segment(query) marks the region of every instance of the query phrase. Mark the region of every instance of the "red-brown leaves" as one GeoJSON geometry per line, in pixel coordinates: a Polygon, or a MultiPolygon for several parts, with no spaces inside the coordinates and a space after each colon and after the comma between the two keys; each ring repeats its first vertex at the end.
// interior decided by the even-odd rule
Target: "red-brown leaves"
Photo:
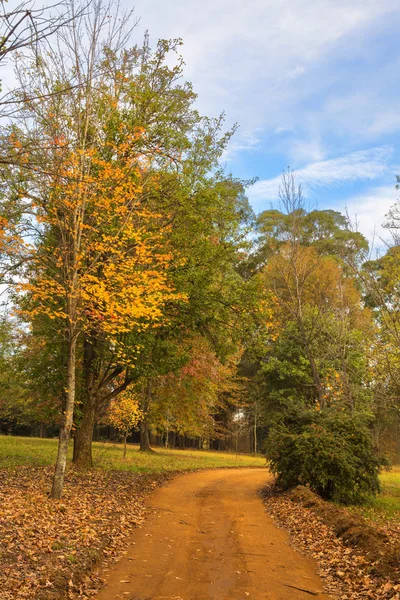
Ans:
{"type": "Polygon", "coordinates": [[[95,592],[100,582],[98,578],[89,576],[93,564],[105,557],[112,560],[133,528],[142,521],[144,509],[143,502],[145,494],[155,486],[155,477],[119,472],[91,472],[83,475],[72,472],[67,475],[63,501],[55,502],[48,497],[51,480],[51,468],[19,468],[15,471],[0,471],[0,599],[5,600],[44,600],[70,598],[88,598],[95,592]]]}
{"type": "Polygon", "coordinates": [[[333,594],[340,600],[358,600],[365,599],[400,600],[400,581],[386,581],[374,575],[371,563],[362,553],[347,547],[335,534],[332,528],[321,521],[312,511],[292,501],[285,495],[275,497],[268,497],[266,501],[267,511],[279,525],[290,533],[293,544],[301,551],[312,556],[318,563],[320,576],[324,578],[326,591],[333,594]]]}

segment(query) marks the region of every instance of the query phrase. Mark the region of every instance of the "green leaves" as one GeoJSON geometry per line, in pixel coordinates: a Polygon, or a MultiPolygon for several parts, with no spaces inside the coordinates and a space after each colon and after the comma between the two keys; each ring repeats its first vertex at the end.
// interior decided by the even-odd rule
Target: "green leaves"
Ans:
{"type": "Polygon", "coordinates": [[[373,496],[380,490],[378,476],[382,467],[387,465],[387,461],[382,457],[376,455],[367,418],[360,416],[354,416],[332,410],[326,413],[308,412],[299,413],[294,419],[283,419],[282,423],[274,428],[266,443],[266,453],[272,469],[277,476],[277,483],[285,489],[299,485],[306,485],[324,498],[348,504],[363,503],[367,497],[373,496]]]}

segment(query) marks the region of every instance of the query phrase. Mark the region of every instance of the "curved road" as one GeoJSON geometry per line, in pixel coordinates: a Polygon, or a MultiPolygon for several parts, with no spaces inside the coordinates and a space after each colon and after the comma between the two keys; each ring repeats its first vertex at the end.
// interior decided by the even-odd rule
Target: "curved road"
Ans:
{"type": "Polygon", "coordinates": [[[270,477],[264,469],[251,469],[225,470],[221,469],[178,476],[151,496],[149,516],[142,527],[134,533],[126,555],[104,575],[107,586],[97,595],[97,600],[302,600],[314,598],[327,600],[331,597],[322,593],[322,583],[315,572],[316,566],[313,560],[300,554],[289,546],[287,534],[275,527],[267,515],[259,493],[270,477]]]}

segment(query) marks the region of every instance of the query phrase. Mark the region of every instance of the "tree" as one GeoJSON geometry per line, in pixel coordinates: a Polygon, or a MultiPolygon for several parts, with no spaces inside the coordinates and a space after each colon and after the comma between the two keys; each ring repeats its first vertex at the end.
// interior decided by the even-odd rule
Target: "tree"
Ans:
{"type": "Polygon", "coordinates": [[[376,453],[368,421],[359,416],[332,411],[317,414],[311,411],[296,416],[292,413],[292,422],[281,423],[268,438],[266,446],[267,456],[273,472],[277,477],[277,484],[285,489],[299,485],[306,485],[326,499],[347,504],[357,504],[362,503],[379,492],[380,488],[378,475],[383,466],[387,466],[387,461],[376,453]]]}
{"type": "Polygon", "coordinates": [[[3,358],[1,367],[2,377],[0,383],[1,396],[0,405],[0,419],[12,428],[21,426],[39,430],[40,436],[44,435],[46,426],[59,426],[63,395],[63,387],[62,383],[65,367],[63,360],[65,353],[65,341],[63,337],[54,337],[52,345],[46,344],[42,329],[44,325],[39,318],[32,325],[31,331],[26,331],[26,324],[13,319],[5,322],[7,326],[7,337],[0,336],[0,345],[3,358]]]}
{"type": "MultiPolygon", "coordinates": [[[[397,436],[400,420],[400,380],[399,376],[400,354],[400,299],[399,288],[400,266],[400,247],[396,245],[387,250],[386,254],[373,261],[369,260],[364,263],[361,268],[356,265],[352,265],[362,284],[367,305],[372,309],[376,323],[374,350],[371,359],[371,366],[374,372],[373,379],[374,383],[373,388],[375,399],[375,410],[379,418],[376,428],[377,432],[381,429],[385,432],[386,438],[382,440],[383,446],[387,449],[387,442],[397,436]]],[[[399,451],[398,441],[394,443],[395,451],[391,450],[391,454],[399,451]]]]}
{"type": "MultiPolygon", "coordinates": [[[[0,30],[1,34],[0,45],[0,63],[8,56],[12,53],[27,47],[34,47],[41,41],[56,33],[59,29],[71,23],[74,17],[66,12],[60,14],[59,10],[65,10],[66,6],[63,2],[59,2],[51,6],[44,7],[39,9],[34,7],[31,2],[23,2],[17,7],[13,9],[8,6],[6,0],[2,0],[1,4],[0,21],[0,30]]],[[[80,13],[85,9],[81,8],[80,13]]]]}
{"type": "MultiPolygon", "coordinates": [[[[310,368],[314,391],[320,408],[324,408],[326,396],[320,364],[322,346],[335,348],[336,357],[330,356],[333,362],[341,353],[342,359],[341,369],[345,374],[346,350],[349,339],[346,335],[356,319],[360,320],[359,295],[351,278],[347,277],[341,257],[348,251],[349,238],[340,234],[341,230],[337,226],[333,227],[334,234],[330,246],[324,234],[321,238],[321,222],[325,221],[321,214],[316,218],[315,214],[309,219],[311,213],[307,214],[302,207],[303,202],[301,186],[296,187],[294,173],[283,173],[280,195],[283,204],[286,209],[284,241],[278,231],[279,246],[270,258],[261,276],[261,280],[266,292],[267,305],[274,314],[273,320],[286,325],[294,336],[298,338],[310,368]],[[338,247],[338,240],[342,240],[342,246],[338,247]],[[331,253],[335,247],[337,252],[331,253]]],[[[351,243],[353,257],[360,244],[354,247],[354,238],[351,243]]],[[[332,230],[332,215],[328,214],[327,222],[332,230]]],[[[341,222],[340,215],[334,218],[337,223],[341,222]]]]}
{"type": "MultiPolygon", "coordinates": [[[[46,7],[38,8],[31,2],[22,2],[14,8],[9,6],[7,0],[1,0],[0,9],[0,67],[5,65],[8,58],[13,59],[25,51],[36,56],[38,60],[43,46],[47,40],[72,24],[75,19],[81,18],[89,13],[92,0],[88,0],[85,4],[78,5],[68,0],[62,0],[46,7]]],[[[21,103],[25,102],[27,98],[21,97],[21,89],[13,89],[0,97],[0,116],[4,118],[18,115],[21,103]]],[[[5,145],[0,148],[0,163],[8,165],[13,163],[13,154],[8,152],[9,148],[5,145]]],[[[54,93],[61,94],[70,88],[71,83],[64,90],[60,88],[54,93]]],[[[32,95],[31,100],[36,97],[32,95]]]]}
{"type": "MultiPolygon", "coordinates": [[[[178,84],[182,68],[182,59],[178,57],[176,64],[170,67],[166,65],[168,57],[179,49],[180,40],[161,40],[153,53],[150,48],[148,36],[146,36],[143,45],[134,47],[121,65],[113,54],[107,54],[108,68],[114,73],[118,84],[118,101],[108,124],[107,135],[114,139],[115,135],[124,136],[126,131],[138,128],[146,131],[141,140],[141,149],[148,162],[148,170],[143,182],[142,203],[160,216],[159,233],[166,232],[165,245],[169,244],[169,235],[174,218],[171,213],[174,209],[174,203],[180,201],[176,197],[176,179],[183,164],[182,155],[190,150],[195,129],[200,127],[202,120],[192,106],[195,96],[189,84],[178,84]]],[[[133,380],[132,368],[120,360],[113,347],[102,337],[97,329],[93,329],[83,340],[84,350],[83,373],[85,390],[80,408],[81,417],[78,421],[78,429],[74,439],[74,463],[80,467],[92,466],[91,442],[96,415],[105,410],[108,402],[120,392],[133,380]],[[124,382],[117,386],[113,383],[124,373],[124,382]]],[[[143,341],[133,331],[124,334],[124,344],[131,347],[131,358],[137,357],[137,345],[144,346],[143,341]]]]}
{"type": "Polygon", "coordinates": [[[181,58],[172,68],[166,64],[168,53],[178,47],[176,42],[161,41],[152,53],[146,37],[143,47],[137,50],[140,61],[135,69],[126,72],[119,105],[118,119],[125,129],[141,126],[147,132],[142,142],[145,155],[153,157],[152,148],[157,147],[153,165],[148,168],[153,177],[145,181],[143,193],[148,208],[159,214],[167,235],[165,240],[179,260],[171,262],[169,274],[176,290],[186,298],[185,303],[171,301],[165,306],[163,323],[148,331],[138,340],[133,331],[125,336],[126,344],[130,343],[135,352],[135,346],[140,345],[140,353],[136,353],[135,369],[125,367],[95,330],[95,335],[86,336],[84,343],[88,358],[84,363],[85,379],[92,382],[85,388],[95,390],[94,394],[85,394],[81,408],[81,418],[75,438],[74,461],[77,466],[86,467],[91,465],[91,442],[96,414],[100,414],[110,399],[110,390],[116,393],[119,388],[112,388],[112,381],[124,371],[126,382],[140,380],[143,418],[140,426],[142,450],[149,451],[149,441],[147,415],[152,396],[153,379],[166,373],[168,361],[172,371],[176,368],[174,344],[180,340],[182,328],[198,330],[213,337],[216,345],[228,342],[225,325],[238,313],[240,278],[233,268],[238,261],[237,250],[246,236],[243,226],[250,211],[243,193],[243,183],[221,172],[218,161],[230,136],[222,132],[223,120],[201,117],[193,106],[195,98],[191,85],[178,83],[182,68],[181,58]]]}
{"type": "MultiPolygon", "coordinates": [[[[30,154],[36,166],[33,177],[21,172],[17,193],[21,200],[21,211],[28,215],[5,228],[13,246],[9,251],[19,263],[25,264],[24,279],[17,287],[30,298],[23,310],[31,315],[42,314],[59,324],[59,334],[65,335],[67,348],[66,396],[52,496],[61,497],[68,444],[72,427],[76,392],[76,355],[78,339],[84,331],[96,329],[114,345],[121,361],[130,362],[124,351],[123,336],[133,330],[142,330],[161,316],[164,303],[176,296],[164,273],[171,257],[165,244],[160,246],[163,233],[157,215],[144,206],[142,200],[143,182],[148,172],[149,157],[142,149],[143,129],[137,128],[111,139],[106,135],[118,91],[106,85],[107,73],[97,83],[98,88],[95,95],[93,89],[96,66],[112,51],[109,47],[101,54],[102,41],[101,32],[107,20],[106,9],[98,5],[88,29],[89,46],[86,50],[84,39],[80,38],[82,22],[75,20],[70,34],[71,62],[56,53],[50,57],[53,61],[62,60],[63,69],[75,68],[71,60],[79,58],[79,75],[84,83],[68,95],[48,97],[46,103],[27,101],[24,127],[12,132],[11,137],[17,157],[21,147],[26,148],[25,140],[39,135],[42,143],[30,154]]],[[[39,65],[34,85],[58,86],[50,74],[51,60],[39,65]]],[[[117,51],[123,38],[122,33],[117,39],[117,51]]],[[[19,158],[23,167],[25,153],[19,158]]]]}
{"type": "Polygon", "coordinates": [[[180,368],[170,372],[153,380],[153,402],[149,414],[152,426],[165,434],[167,441],[169,432],[174,432],[178,435],[186,435],[193,438],[202,438],[217,437],[223,433],[218,430],[218,424],[215,417],[227,404],[240,394],[240,384],[236,372],[236,366],[239,356],[233,357],[224,364],[219,361],[209,342],[198,334],[193,335],[188,332],[189,337],[180,339],[181,351],[190,357],[180,368]]]}
{"type": "Polygon", "coordinates": [[[118,398],[113,401],[108,411],[106,419],[112,426],[121,432],[123,436],[124,448],[123,458],[126,458],[127,438],[131,432],[137,425],[141,417],[141,414],[139,406],[139,401],[133,389],[128,387],[118,398]]]}
{"type": "Polygon", "coordinates": [[[348,218],[337,211],[329,210],[312,210],[307,212],[304,207],[304,201],[302,187],[296,183],[296,174],[288,168],[283,174],[279,192],[280,202],[280,209],[272,209],[261,212],[258,216],[256,223],[257,237],[253,251],[246,262],[246,270],[257,271],[267,264],[269,259],[280,250],[282,246],[289,243],[299,245],[303,247],[312,247],[321,255],[339,258],[346,262],[350,260],[354,261],[368,251],[368,242],[361,233],[352,230],[348,218]]]}
{"type": "Polygon", "coordinates": [[[297,186],[294,173],[284,173],[281,190],[281,199],[285,212],[276,211],[267,213],[262,243],[267,245],[253,277],[259,284],[262,296],[255,317],[253,337],[247,347],[243,366],[250,376],[249,397],[261,398],[267,433],[266,447],[268,456],[282,486],[287,486],[301,482],[309,484],[328,497],[354,498],[362,496],[361,483],[347,471],[340,482],[336,461],[343,462],[343,469],[356,459],[357,447],[352,445],[350,431],[354,426],[354,434],[366,450],[362,460],[371,467],[371,477],[365,484],[364,493],[376,492],[377,473],[383,462],[375,453],[371,435],[373,420],[374,375],[371,369],[371,357],[376,339],[371,310],[363,307],[360,287],[349,266],[350,261],[359,262],[367,245],[361,235],[353,235],[345,218],[336,213],[321,211],[307,213],[303,207],[301,186],[297,186]],[[349,487],[340,489],[347,479],[349,487]]]}

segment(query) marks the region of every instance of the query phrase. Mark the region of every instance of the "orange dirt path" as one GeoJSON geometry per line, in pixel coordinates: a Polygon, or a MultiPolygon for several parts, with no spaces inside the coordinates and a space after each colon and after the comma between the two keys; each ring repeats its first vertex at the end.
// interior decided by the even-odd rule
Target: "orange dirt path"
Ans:
{"type": "Polygon", "coordinates": [[[270,477],[265,469],[221,469],[180,475],[154,493],[149,501],[150,513],[143,526],[133,534],[126,554],[117,564],[103,574],[106,580],[105,588],[98,594],[97,600],[304,600],[315,597],[320,600],[332,598],[322,593],[322,581],[316,574],[316,563],[290,547],[287,534],[276,527],[266,513],[259,493],[270,477]]]}

